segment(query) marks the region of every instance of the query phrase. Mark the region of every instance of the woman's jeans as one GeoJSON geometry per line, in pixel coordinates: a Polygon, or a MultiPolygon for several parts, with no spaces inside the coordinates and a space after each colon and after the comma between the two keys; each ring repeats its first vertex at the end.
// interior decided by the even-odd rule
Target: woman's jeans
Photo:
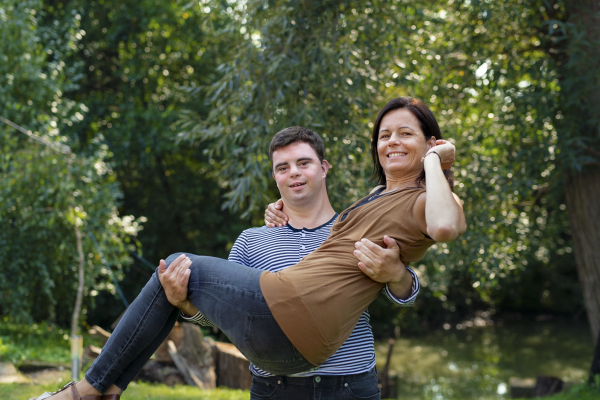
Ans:
{"type": "MultiPolygon", "coordinates": [[[[260,275],[264,271],[247,267],[222,259],[186,254],[192,261],[188,290],[188,297],[193,305],[225,333],[234,345],[256,366],[275,375],[288,375],[305,371],[314,367],[298,351],[287,338],[272,316],[260,289],[260,275]]],[[[124,390],[168,335],[177,319],[179,310],[170,304],[155,272],[147,284],[125,313],[99,356],[85,375],[86,380],[103,394],[112,383],[124,390]]],[[[168,257],[166,262],[169,266],[182,252],[168,257]]]]}

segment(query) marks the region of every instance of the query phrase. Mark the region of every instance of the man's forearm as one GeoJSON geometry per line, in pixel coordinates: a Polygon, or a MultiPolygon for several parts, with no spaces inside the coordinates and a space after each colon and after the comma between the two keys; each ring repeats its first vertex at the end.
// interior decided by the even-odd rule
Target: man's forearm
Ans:
{"type": "Polygon", "coordinates": [[[200,311],[190,302],[188,298],[184,303],[182,303],[176,307],[182,312],[182,313],[188,316],[194,316],[200,311]]]}
{"type": "Polygon", "coordinates": [[[406,278],[398,282],[388,282],[387,285],[390,291],[396,298],[404,300],[409,298],[412,293],[413,279],[412,274],[407,272],[406,278]]]}

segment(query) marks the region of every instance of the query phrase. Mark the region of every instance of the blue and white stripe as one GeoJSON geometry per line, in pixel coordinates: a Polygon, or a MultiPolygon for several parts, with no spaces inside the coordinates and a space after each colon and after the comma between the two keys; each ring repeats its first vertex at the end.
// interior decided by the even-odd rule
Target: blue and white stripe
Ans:
{"type": "MultiPolygon", "coordinates": [[[[287,225],[280,228],[272,228],[262,227],[245,230],[238,238],[232,248],[228,260],[251,267],[276,272],[298,263],[302,258],[315,250],[329,236],[331,228],[337,216],[336,214],[328,223],[313,229],[297,229],[287,225]]],[[[352,334],[335,354],[316,370],[295,375],[293,376],[338,375],[358,374],[371,370],[375,364],[374,343],[373,334],[369,321],[370,317],[367,309],[361,316],[352,334]]],[[[412,270],[408,268],[413,277],[413,286],[411,296],[405,300],[395,298],[386,286],[382,289],[382,293],[392,301],[401,306],[412,306],[419,290],[418,278],[412,270]]],[[[185,319],[205,325],[213,325],[203,315],[197,315],[191,318],[184,316],[185,319]]],[[[273,376],[251,364],[251,372],[259,376],[273,376]]]]}

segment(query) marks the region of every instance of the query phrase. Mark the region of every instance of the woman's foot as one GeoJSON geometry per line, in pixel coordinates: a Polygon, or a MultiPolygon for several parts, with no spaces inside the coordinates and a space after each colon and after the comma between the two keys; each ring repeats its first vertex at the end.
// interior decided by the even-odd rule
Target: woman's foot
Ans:
{"type": "Polygon", "coordinates": [[[102,400],[102,395],[86,381],[84,380],[76,383],[72,381],[56,392],[52,393],[47,392],[35,398],[32,398],[28,400],[46,400],[44,399],[53,400],[102,400]]]}

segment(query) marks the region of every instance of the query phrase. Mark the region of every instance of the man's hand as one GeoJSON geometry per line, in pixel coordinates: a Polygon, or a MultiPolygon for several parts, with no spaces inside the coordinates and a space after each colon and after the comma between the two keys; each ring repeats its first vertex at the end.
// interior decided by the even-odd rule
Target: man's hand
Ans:
{"type": "Polygon", "coordinates": [[[169,303],[178,308],[188,315],[195,315],[197,311],[194,306],[190,303],[187,297],[189,277],[191,272],[190,268],[191,264],[191,260],[183,254],[174,260],[168,269],[164,260],[160,260],[158,272],[160,282],[164,290],[169,303]]]}
{"type": "Polygon", "coordinates": [[[405,266],[400,259],[400,251],[396,241],[386,235],[383,239],[386,246],[385,249],[367,239],[363,239],[355,244],[355,249],[354,254],[359,260],[358,267],[363,273],[376,282],[387,283],[389,288],[396,297],[404,300],[410,296],[412,288],[412,276],[407,270],[405,266]]]}
{"type": "Polygon", "coordinates": [[[272,228],[277,227],[281,227],[287,224],[288,220],[288,216],[282,211],[283,207],[283,200],[279,199],[276,203],[270,203],[265,211],[265,223],[267,227],[272,228]]]}

